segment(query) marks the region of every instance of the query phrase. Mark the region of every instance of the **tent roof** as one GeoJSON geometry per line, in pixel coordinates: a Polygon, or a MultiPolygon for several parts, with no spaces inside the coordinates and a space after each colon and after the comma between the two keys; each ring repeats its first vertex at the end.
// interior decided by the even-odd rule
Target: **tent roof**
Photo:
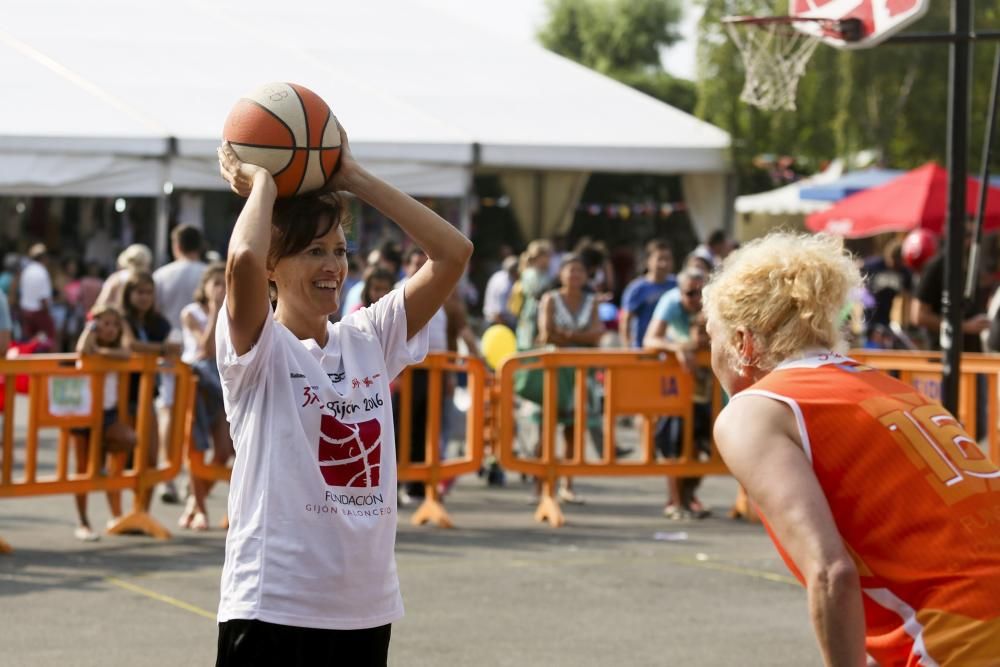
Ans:
{"type": "Polygon", "coordinates": [[[734,202],[734,209],[738,214],[779,215],[803,215],[823,210],[830,206],[830,202],[804,197],[803,193],[806,189],[837,181],[843,172],[843,162],[839,159],[833,161],[824,171],[807,178],[764,192],[737,197],[734,202]]]}
{"type": "Polygon", "coordinates": [[[863,170],[848,172],[838,179],[828,183],[812,184],[803,188],[800,194],[804,198],[828,201],[837,201],[857,192],[881,185],[898,177],[906,172],[902,170],[892,169],[871,168],[863,170]]]}
{"type": "Polygon", "coordinates": [[[724,131],[538,47],[470,26],[413,1],[315,2],[311,0],[187,0],[156,4],[118,0],[35,0],[8,6],[0,33],[0,67],[9,101],[0,114],[0,152],[158,156],[175,149],[180,156],[212,157],[228,110],[239,96],[269,81],[290,80],[310,87],[327,100],[348,131],[358,158],[497,167],[677,173],[726,171],[729,137],[724,131]]]}
{"type": "Polygon", "coordinates": [[[735,212],[742,214],[791,215],[801,215],[822,210],[830,206],[829,202],[800,198],[801,182],[795,182],[770,191],[737,197],[734,204],[735,212]]]}

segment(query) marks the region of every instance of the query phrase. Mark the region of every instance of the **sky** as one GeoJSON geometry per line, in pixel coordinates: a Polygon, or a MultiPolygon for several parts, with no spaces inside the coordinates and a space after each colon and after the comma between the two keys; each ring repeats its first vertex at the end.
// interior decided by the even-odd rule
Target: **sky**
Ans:
{"type": "MultiPolygon", "coordinates": [[[[505,0],[501,3],[494,0],[418,0],[421,4],[447,13],[473,24],[511,37],[535,42],[535,34],[546,18],[545,0],[505,0]]],[[[699,12],[690,0],[684,0],[685,14],[680,28],[685,39],[663,53],[663,60],[666,70],[677,77],[694,79],[695,35],[699,12]]]]}

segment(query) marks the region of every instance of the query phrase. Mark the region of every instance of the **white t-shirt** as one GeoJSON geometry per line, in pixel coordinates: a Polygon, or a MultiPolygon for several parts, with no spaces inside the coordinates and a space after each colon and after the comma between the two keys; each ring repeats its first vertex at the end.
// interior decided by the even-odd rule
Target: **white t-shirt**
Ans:
{"type": "Polygon", "coordinates": [[[408,365],[422,360],[427,350],[426,328],[407,342],[403,290],[399,290],[327,327],[330,339],[323,349],[313,340],[299,340],[286,328],[268,316],[255,347],[241,356],[235,353],[230,338],[227,308],[222,306],[215,336],[225,404],[236,450],[228,503],[229,523],[218,620],[253,619],[293,626],[332,629],[374,628],[398,620],[403,612],[394,556],[396,525],[396,464],[389,382],[408,365]]]}
{"type": "Polygon", "coordinates": [[[198,359],[200,335],[208,324],[208,315],[199,302],[193,302],[184,307],[181,312],[182,332],[182,346],[181,361],[188,364],[194,364],[198,359]],[[182,325],[186,316],[193,318],[197,326],[197,331],[193,331],[189,328],[182,325]]]}
{"type": "Polygon", "coordinates": [[[27,263],[21,271],[19,283],[20,293],[20,307],[24,310],[33,312],[41,310],[43,300],[47,299],[51,302],[53,295],[51,278],[45,266],[33,260],[27,263]]]}
{"type": "Polygon", "coordinates": [[[183,308],[194,301],[194,293],[200,283],[202,276],[207,266],[204,262],[182,259],[171,262],[156,270],[153,274],[156,304],[158,309],[168,321],[173,329],[180,333],[181,327],[180,315],[183,308]]]}
{"type": "Polygon", "coordinates": [[[513,282],[508,271],[501,269],[493,274],[489,279],[485,289],[483,303],[483,314],[486,319],[502,316],[511,316],[507,308],[507,303],[513,286],[513,282]]]}

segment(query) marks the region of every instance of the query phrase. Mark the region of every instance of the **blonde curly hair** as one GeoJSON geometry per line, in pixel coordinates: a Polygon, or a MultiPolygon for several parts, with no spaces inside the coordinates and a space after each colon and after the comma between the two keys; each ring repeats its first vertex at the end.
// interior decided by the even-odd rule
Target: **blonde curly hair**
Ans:
{"type": "Polygon", "coordinates": [[[859,270],[840,238],[823,234],[811,235],[778,232],[750,242],[728,256],[703,290],[703,306],[726,355],[734,364],[739,355],[736,349],[735,331],[741,327],[750,333],[755,343],[756,357],[748,361],[764,371],[771,370],[784,360],[811,348],[837,349],[843,346],[843,327],[840,315],[862,282],[859,270]]]}

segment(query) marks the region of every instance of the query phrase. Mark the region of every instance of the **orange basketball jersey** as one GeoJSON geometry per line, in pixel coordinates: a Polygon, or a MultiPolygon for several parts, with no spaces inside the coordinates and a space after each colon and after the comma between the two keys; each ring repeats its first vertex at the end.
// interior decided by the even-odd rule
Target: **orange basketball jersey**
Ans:
{"type": "MultiPolygon", "coordinates": [[[[803,447],[828,501],[840,533],[860,571],[865,610],[867,651],[882,667],[899,666],[983,667],[1000,665],[1000,472],[949,413],[908,385],[836,353],[825,352],[786,363],[737,396],[761,395],[786,403],[795,415],[803,447]]],[[[776,540],[781,555],[801,582],[801,576],[776,540]]]]}

